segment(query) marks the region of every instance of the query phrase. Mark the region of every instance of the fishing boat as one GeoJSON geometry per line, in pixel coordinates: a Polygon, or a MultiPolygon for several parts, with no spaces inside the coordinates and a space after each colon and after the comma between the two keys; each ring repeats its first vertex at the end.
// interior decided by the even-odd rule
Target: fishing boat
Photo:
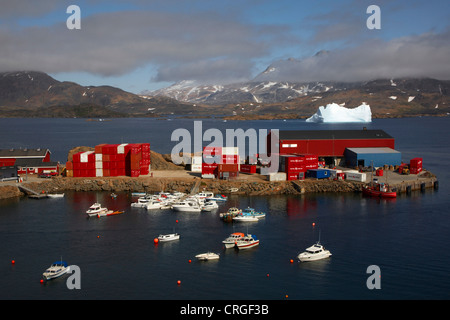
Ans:
{"type": "Polygon", "coordinates": [[[61,260],[62,261],[57,261],[52,264],[49,268],[47,268],[43,274],[43,279],[48,280],[53,279],[61,276],[66,273],[70,271],[70,267],[68,266],[66,262],[61,260]]]}
{"type": "Polygon", "coordinates": [[[218,204],[215,201],[209,200],[208,199],[201,207],[201,211],[212,211],[219,208],[218,204]]]}
{"type": "Polygon", "coordinates": [[[221,242],[224,244],[225,248],[231,248],[235,247],[237,241],[244,237],[244,233],[240,232],[236,232],[231,234],[221,242]]]}
{"type": "Polygon", "coordinates": [[[388,184],[382,183],[376,183],[372,182],[368,185],[363,186],[362,190],[363,194],[369,196],[373,197],[390,198],[396,198],[397,196],[397,192],[391,188],[388,184]]]}
{"type": "Polygon", "coordinates": [[[105,215],[110,211],[106,208],[102,207],[100,203],[94,203],[94,204],[90,206],[88,210],[85,212],[89,215],[87,216],[94,216],[105,215]]]}
{"type": "Polygon", "coordinates": [[[234,217],[233,216],[233,221],[249,222],[253,222],[257,221],[261,218],[265,217],[265,213],[261,212],[258,212],[254,209],[249,207],[245,209],[244,210],[234,217]]]}
{"type": "Polygon", "coordinates": [[[227,222],[231,222],[233,218],[237,216],[238,214],[242,212],[242,210],[235,207],[230,207],[227,212],[223,213],[220,213],[219,215],[221,219],[227,222]]]}
{"type": "Polygon", "coordinates": [[[175,211],[192,212],[200,212],[201,210],[201,205],[196,201],[191,201],[187,200],[185,201],[177,202],[173,204],[172,204],[171,208],[175,211]]]}
{"type": "Polygon", "coordinates": [[[219,259],[219,254],[211,252],[206,252],[208,253],[204,253],[196,255],[195,257],[199,260],[207,261],[208,260],[214,260],[219,259]]]}
{"type": "Polygon", "coordinates": [[[259,240],[256,236],[249,234],[247,234],[247,235],[236,241],[236,247],[241,250],[252,248],[259,245],[259,240]]]}
{"type": "MultiPolygon", "coordinates": [[[[365,185],[362,187],[362,191],[364,195],[373,197],[390,198],[396,198],[397,196],[397,192],[388,185],[387,181],[385,182],[387,183],[383,183],[375,182],[373,179],[373,160],[371,163],[371,169],[372,167],[371,174],[371,180],[369,184],[365,185]]],[[[387,180],[387,175],[386,176],[386,180],[387,180]]]]}
{"type": "Polygon", "coordinates": [[[170,234],[161,234],[158,236],[158,240],[162,242],[166,242],[175,240],[179,240],[180,239],[180,235],[177,233],[172,233],[170,234]]]}
{"type": "Polygon", "coordinates": [[[330,257],[331,255],[330,251],[325,249],[318,241],[317,243],[309,247],[303,252],[298,255],[298,259],[302,262],[319,260],[330,257]]]}

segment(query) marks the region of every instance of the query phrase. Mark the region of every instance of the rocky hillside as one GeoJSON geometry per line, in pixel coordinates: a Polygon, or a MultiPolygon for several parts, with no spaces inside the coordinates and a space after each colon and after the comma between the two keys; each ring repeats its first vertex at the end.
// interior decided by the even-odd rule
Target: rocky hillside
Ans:
{"type": "Polygon", "coordinates": [[[29,72],[8,72],[0,73],[0,110],[2,115],[33,116],[50,116],[54,115],[71,117],[76,116],[92,116],[96,117],[149,115],[157,113],[170,113],[174,110],[184,110],[188,113],[195,109],[191,104],[179,102],[173,99],[165,97],[142,97],[111,86],[82,86],[76,83],[56,80],[45,73],[31,71],[29,72]]]}

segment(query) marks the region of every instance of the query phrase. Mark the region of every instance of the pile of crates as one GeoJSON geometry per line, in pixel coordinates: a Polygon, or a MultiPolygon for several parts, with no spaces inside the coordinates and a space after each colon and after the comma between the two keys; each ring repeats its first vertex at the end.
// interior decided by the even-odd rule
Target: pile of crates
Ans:
{"type": "Polygon", "coordinates": [[[138,177],[142,175],[149,175],[151,163],[150,150],[150,143],[140,143],[130,144],[126,143],[124,144],[101,144],[96,146],[94,151],[80,152],[73,155],[73,160],[66,163],[66,174],[70,177],[110,177],[123,176],[138,177]]]}

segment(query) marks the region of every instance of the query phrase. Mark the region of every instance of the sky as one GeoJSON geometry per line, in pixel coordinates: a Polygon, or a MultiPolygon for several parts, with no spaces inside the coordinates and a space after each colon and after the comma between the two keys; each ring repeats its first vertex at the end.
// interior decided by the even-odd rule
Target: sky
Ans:
{"type": "Polygon", "coordinates": [[[42,71],[61,81],[73,81],[85,86],[111,85],[133,93],[155,90],[183,80],[193,80],[205,84],[221,84],[251,80],[273,63],[278,66],[277,81],[364,81],[379,78],[414,77],[427,77],[449,80],[450,73],[450,0],[308,0],[127,0],[44,0],[34,1],[14,0],[0,0],[0,72],[15,71],[42,71]],[[80,8],[80,29],[69,29],[66,21],[72,22],[73,12],[66,9],[72,4],[80,8]],[[376,5],[380,9],[379,20],[373,20],[374,11],[367,10],[370,5],[376,5]],[[368,28],[367,20],[379,22],[379,29],[368,28]],[[314,55],[320,51],[327,51],[325,55],[314,55]]]}

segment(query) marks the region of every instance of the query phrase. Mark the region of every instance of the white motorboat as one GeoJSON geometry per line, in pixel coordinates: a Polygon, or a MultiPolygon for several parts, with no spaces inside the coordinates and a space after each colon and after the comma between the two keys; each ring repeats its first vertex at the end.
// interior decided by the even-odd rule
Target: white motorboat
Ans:
{"type": "Polygon", "coordinates": [[[66,273],[70,271],[70,268],[65,261],[57,261],[52,264],[49,268],[47,268],[43,274],[43,279],[48,280],[53,279],[61,276],[66,273]]]}
{"type": "Polygon", "coordinates": [[[131,207],[135,207],[146,208],[146,205],[151,201],[151,197],[147,197],[146,196],[138,198],[137,202],[135,202],[131,203],[131,207]]]}
{"type": "Polygon", "coordinates": [[[161,201],[157,200],[149,200],[151,201],[147,202],[146,206],[145,206],[147,210],[156,209],[161,209],[161,208],[165,203],[161,201]]]}
{"type": "Polygon", "coordinates": [[[219,259],[219,254],[217,254],[212,252],[209,252],[205,253],[199,254],[195,256],[198,260],[202,260],[206,261],[207,260],[212,260],[219,259]]]}
{"type": "Polygon", "coordinates": [[[47,194],[47,197],[50,198],[60,198],[64,197],[64,193],[59,193],[61,194],[47,194]]]}
{"type": "Polygon", "coordinates": [[[109,210],[106,208],[102,207],[100,203],[94,203],[94,204],[90,206],[90,208],[85,212],[89,215],[87,216],[100,216],[105,215],[107,214],[109,210]]]}
{"type": "Polygon", "coordinates": [[[201,205],[198,203],[199,202],[186,200],[186,201],[177,202],[173,204],[171,208],[176,211],[191,212],[201,212],[201,205]]]}
{"type": "Polygon", "coordinates": [[[256,222],[260,220],[256,217],[251,215],[242,215],[240,214],[232,218],[233,221],[240,222],[256,222]]]}
{"type": "Polygon", "coordinates": [[[238,240],[242,239],[244,237],[244,233],[240,232],[236,232],[231,234],[224,240],[221,242],[224,244],[225,248],[234,248],[238,240]]]}
{"type": "Polygon", "coordinates": [[[218,204],[214,201],[208,200],[201,206],[201,210],[204,211],[212,211],[219,208],[218,204]]]}
{"type": "Polygon", "coordinates": [[[158,240],[162,242],[172,241],[174,240],[178,240],[180,239],[180,235],[177,233],[173,233],[171,234],[162,234],[158,236],[158,240]]]}
{"type": "Polygon", "coordinates": [[[302,262],[319,260],[322,259],[330,257],[331,255],[330,251],[325,249],[318,241],[317,243],[309,247],[303,252],[298,255],[298,259],[302,262]]]}
{"type": "Polygon", "coordinates": [[[214,197],[214,193],[212,192],[207,191],[203,191],[195,195],[197,197],[201,199],[205,199],[214,197]]]}
{"type": "Polygon", "coordinates": [[[252,248],[259,245],[259,240],[256,236],[249,234],[248,234],[242,238],[237,240],[236,243],[236,247],[241,250],[246,249],[252,248]]]}
{"type": "Polygon", "coordinates": [[[213,200],[217,202],[225,202],[227,201],[227,197],[224,195],[218,194],[212,197],[208,197],[207,200],[213,200]]]}

